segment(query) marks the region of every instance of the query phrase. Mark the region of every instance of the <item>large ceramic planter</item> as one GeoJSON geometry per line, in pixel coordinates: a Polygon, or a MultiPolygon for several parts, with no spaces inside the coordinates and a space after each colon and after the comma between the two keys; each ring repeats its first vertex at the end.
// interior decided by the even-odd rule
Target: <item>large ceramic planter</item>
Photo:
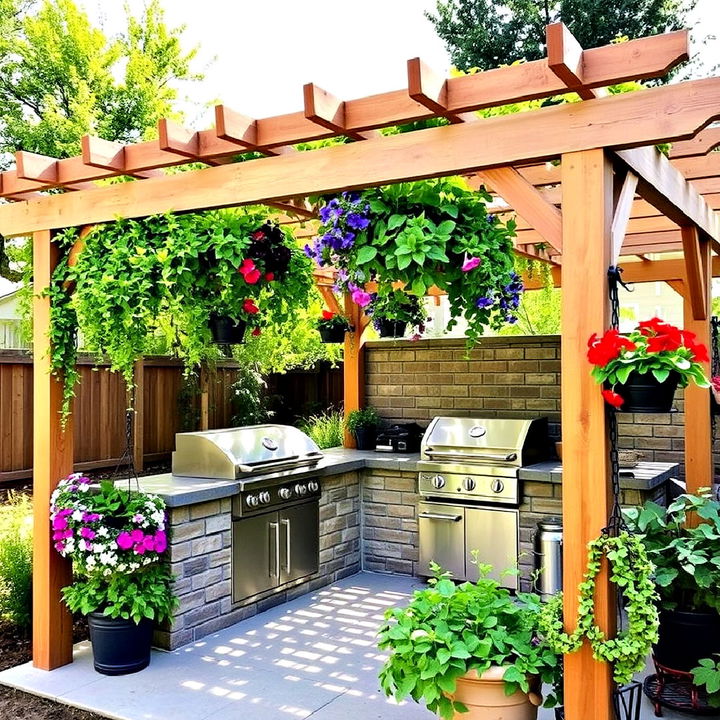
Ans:
{"type": "Polygon", "coordinates": [[[137,672],[149,666],[153,626],[152,620],[144,619],[138,624],[131,620],[110,618],[98,612],[93,612],[87,616],[93,652],[94,667],[97,672],[106,675],[123,675],[137,672]]]}
{"type": "Polygon", "coordinates": [[[380,337],[389,338],[400,338],[404,337],[408,323],[400,321],[385,319],[379,319],[377,325],[380,337]]]}
{"type": "Polygon", "coordinates": [[[667,668],[687,672],[698,666],[700,659],[711,657],[720,652],[720,615],[716,612],[688,612],[676,610],[661,610],[660,616],[659,641],[652,652],[657,662],[667,668]]]}
{"type": "Polygon", "coordinates": [[[321,338],[321,342],[327,344],[332,344],[343,343],[345,338],[345,329],[342,327],[334,327],[332,328],[319,328],[319,333],[321,338]]]}
{"type": "Polygon", "coordinates": [[[243,342],[246,329],[246,323],[242,320],[236,320],[230,317],[212,313],[209,320],[209,326],[213,340],[216,344],[240,344],[243,342]]]}
{"type": "Polygon", "coordinates": [[[377,432],[376,428],[358,428],[354,431],[354,435],[356,442],[356,448],[359,450],[374,450],[376,446],[377,432]]]}
{"type": "Polygon", "coordinates": [[[618,410],[625,412],[648,413],[666,413],[671,411],[675,393],[680,377],[678,373],[672,371],[664,382],[659,382],[651,372],[642,374],[632,371],[625,384],[616,384],[612,389],[623,398],[623,403],[618,410]]]}
{"type": "Polygon", "coordinates": [[[503,678],[506,668],[494,666],[478,676],[477,670],[472,670],[457,679],[456,691],[452,696],[453,700],[461,702],[468,708],[468,713],[456,713],[457,720],[535,720],[537,716],[537,709],[542,700],[538,693],[525,693],[519,690],[511,695],[505,695],[505,684],[503,678]]]}

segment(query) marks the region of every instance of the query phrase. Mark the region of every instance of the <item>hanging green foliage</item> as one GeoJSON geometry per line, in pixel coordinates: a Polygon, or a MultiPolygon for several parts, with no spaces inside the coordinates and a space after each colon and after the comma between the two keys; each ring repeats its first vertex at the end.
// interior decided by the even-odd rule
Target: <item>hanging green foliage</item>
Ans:
{"type": "MultiPolygon", "coordinates": [[[[85,239],[85,245],[74,266],[69,268],[66,257],[57,267],[50,292],[54,303],[51,321],[52,369],[66,378],[64,416],[68,413],[75,380],[75,327],[81,330],[85,349],[109,361],[113,370],[121,373],[129,387],[132,383],[134,362],[157,346],[157,334],[162,335],[171,352],[183,360],[187,368],[219,358],[219,351],[212,342],[208,324],[212,313],[245,322],[255,335],[265,328],[290,322],[298,308],[307,304],[313,282],[310,262],[297,247],[288,229],[266,222],[261,210],[247,209],[181,215],[168,214],[137,220],[123,220],[96,227],[85,239]],[[68,281],[75,289],[72,297],[64,288],[68,281]]],[[[75,240],[75,233],[67,233],[60,239],[66,251],[75,240]]]]}

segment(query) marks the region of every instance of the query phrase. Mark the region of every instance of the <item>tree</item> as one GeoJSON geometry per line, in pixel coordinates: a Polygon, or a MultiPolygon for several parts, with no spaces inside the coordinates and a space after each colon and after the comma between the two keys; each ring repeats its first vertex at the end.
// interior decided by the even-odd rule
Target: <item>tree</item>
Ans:
{"type": "MultiPolygon", "coordinates": [[[[127,30],[117,38],[109,39],[101,29],[93,27],[85,13],[71,0],[45,0],[38,6],[31,0],[0,0],[0,152],[7,153],[24,150],[60,158],[79,154],[81,137],[89,132],[109,140],[129,142],[153,136],[159,118],[173,114],[177,81],[200,79],[190,68],[196,50],[184,51],[181,46],[182,27],[171,29],[166,26],[158,0],[151,0],[140,18],[129,16],[127,30]]],[[[13,160],[7,154],[3,161],[6,168],[13,160]]]]}
{"type": "Polygon", "coordinates": [[[464,71],[472,68],[489,69],[520,60],[535,60],[545,56],[545,25],[559,21],[564,22],[583,47],[590,48],[608,44],[621,35],[630,39],[669,31],[683,27],[687,14],[698,0],[554,0],[505,0],[501,3],[491,0],[437,0],[436,14],[426,13],[426,17],[432,22],[438,35],[445,43],[454,65],[464,71]]]}

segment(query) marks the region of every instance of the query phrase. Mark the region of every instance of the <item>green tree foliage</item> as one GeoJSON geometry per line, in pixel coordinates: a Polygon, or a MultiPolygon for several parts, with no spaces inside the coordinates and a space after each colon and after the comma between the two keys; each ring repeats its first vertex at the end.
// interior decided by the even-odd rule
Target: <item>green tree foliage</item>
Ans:
{"type": "Polygon", "coordinates": [[[455,67],[467,70],[471,68],[487,69],[521,60],[534,60],[545,56],[545,25],[562,20],[584,48],[590,48],[608,44],[620,35],[631,39],[677,29],[683,26],[688,13],[698,0],[588,0],[509,0],[499,3],[494,0],[438,0],[435,14],[426,12],[426,17],[432,22],[438,35],[444,41],[455,67]]]}
{"type": "MultiPolygon", "coordinates": [[[[173,104],[177,97],[176,82],[199,79],[190,66],[196,50],[184,51],[181,46],[182,27],[168,29],[158,0],[151,0],[139,18],[129,16],[126,32],[109,39],[102,30],[93,26],[85,13],[71,0],[0,0],[0,152],[11,153],[20,149],[55,157],[65,157],[79,153],[81,136],[89,132],[109,140],[128,142],[153,136],[158,118],[173,114],[173,104]]],[[[6,167],[13,158],[5,156],[6,167]]]]}

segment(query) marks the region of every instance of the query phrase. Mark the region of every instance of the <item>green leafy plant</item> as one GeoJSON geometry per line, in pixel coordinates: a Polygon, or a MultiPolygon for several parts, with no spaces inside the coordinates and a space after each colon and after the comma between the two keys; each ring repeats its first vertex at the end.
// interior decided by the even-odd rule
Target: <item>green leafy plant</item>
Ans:
{"type": "Polygon", "coordinates": [[[714,660],[710,658],[699,660],[699,666],[691,670],[693,677],[694,684],[700,687],[704,687],[708,695],[708,701],[711,706],[716,707],[720,707],[720,660],[714,660]]]}
{"type": "Polygon", "coordinates": [[[268,399],[265,393],[266,384],[262,376],[254,366],[245,366],[238,369],[238,379],[229,387],[229,397],[233,414],[232,421],[235,426],[255,425],[267,422],[272,414],[268,407],[268,399]]]}
{"type": "Polygon", "coordinates": [[[32,614],[32,504],[27,495],[10,492],[6,501],[0,507],[0,618],[14,624],[24,632],[30,629],[32,614]]]}
{"type": "Polygon", "coordinates": [[[418,297],[384,285],[376,294],[371,294],[371,299],[365,309],[366,314],[372,317],[374,328],[379,331],[382,320],[389,320],[397,322],[403,322],[418,329],[419,333],[423,333],[427,314],[423,306],[422,300],[418,297]]]}
{"type": "Polygon", "coordinates": [[[601,537],[589,543],[587,568],[579,588],[579,605],[574,632],[568,634],[563,630],[562,593],[555,595],[544,606],[540,614],[539,628],[547,643],[558,653],[567,654],[579,650],[586,638],[590,644],[595,659],[613,664],[613,677],[618,684],[630,682],[634,673],[643,669],[649,652],[658,639],[658,613],[655,603],[657,595],[653,578],[654,568],[648,557],[641,539],[622,531],[617,537],[601,537]],[[610,579],[623,593],[629,628],[608,639],[595,621],[595,595],[596,581],[604,555],[611,565],[610,579]]]}
{"type": "Polygon", "coordinates": [[[322,449],[337,447],[343,445],[343,416],[342,412],[328,411],[327,412],[311,416],[300,423],[300,429],[304,432],[322,449]]]}
{"type": "Polygon", "coordinates": [[[406,293],[421,299],[433,285],[447,292],[451,314],[448,328],[454,327],[459,317],[464,317],[468,324],[467,337],[474,342],[487,326],[498,328],[507,322],[514,322],[522,286],[513,265],[514,220],[503,223],[486,211],[486,203],[492,199],[485,190],[471,191],[462,180],[445,178],[392,185],[355,192],[347,192],[327,200],[320,208],[321,227],[318,238],[304,250],[321,265],[338,268],[338,286],[350,293],[354,302],[362,307],[370,307],[373,299],[363,286],[370,281],[377,282],[379,298],[389,296],[394,282],[402,283],[406,293]]]}
{"type": "Polygon", "coordinates": [[[350,433],[355,434],[357,430],[378,428],[381,423],[381,419],[376,410],[370,406],[366,408],[354,410],[349,413],[345,421],[345,426],[350,433]]]}
{"type": "MultiPolygon", "coordinates": [[[[504,667],[505,692],[510,695],[518,689],[527,692],[541,681],[559,688],[561,677],[561,657],[539,636],[538,625],[541,602],[537,595],[520,593],[516,600],[496,581],[487,577],[491,566],[480,565],[480,580],[456,585],[437,565],[432,565],[436,577],[430,580],[430,587],[416,591],[407,607],[390,609],[385,614],[386,623],[379,630],[379,648],[390,650],[390,655],[380,672],[381,687],[386,694],[401,700],[409,696],[417,702],[423,701],[430,710],[447,719],[453,718],[455,712],[466,712],[468,708],[448,696],[455,691],[457,678],[474,669],[480,674],[492,666],[504,667]]],[[[545,704],[551,706],[556,703],[556,697],[550,694],[545,704]]]]}
{"type": "Polygon", "coordinates": [[[720,612],[720,505],[707,490],[697,495],[682,494],[666,508],[650,501],[640,508],[628,508],[623,512],[631,529],[638,533],[649,558],[655,566],[654,576],[661,607],[668,610],[677,609],[684,611],[720,612]],[[689,514],[694,514],[703,521],[696,525],[687,522],[689,514]]]}

